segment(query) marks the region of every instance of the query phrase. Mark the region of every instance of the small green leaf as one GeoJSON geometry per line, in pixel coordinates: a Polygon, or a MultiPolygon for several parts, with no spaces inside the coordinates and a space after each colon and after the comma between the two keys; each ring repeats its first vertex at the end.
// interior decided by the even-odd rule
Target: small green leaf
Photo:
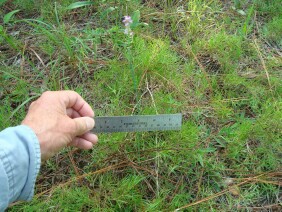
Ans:
{"type": "Polygon", "coordinates": [[[83,1],[81,2],[76,2],[71,4],[66,8],[69,10],[70,10],[86,6],[91,5],[92,5],[95,3],[91,1],[83,1]]]}
{"type": "Polygon", "coordinates": [[[247,14],[242,10],[237,10],[238,13],[244,16],[247,14]]]}
{"type": "Polygon", "coordinates": [[[226,144],[222,142],[219,138],[215,138],[216,142],[218,143],[220,147],[225,148],[226,148],[226,144]]]}
{"type": "Polygon", "coordinates": [[[209,153],[217,151],[216,150],[216,148],[208,147],[209,148],[201,149],[200,152],[205,153],[209,153]]]}
{"type": "Polygon", "coordinates": [[[197,156],[198,161],[203,168],[204,166],[203,159],[201,155],[199,153],[197,156]]]}
{"type": "Polygon", "coordinates": [[[14,14],[20,11],[21,10],[14,10],[10,12],[5,15],[3,19],[4,24],[7,24],[11,19],[14,14]]]}
{"type": "Polygon", "coordinates": [[[134,28],[138,26],[139,25],[140,17],[140,12],[141,11],[138,10],[134,11],[134,12],[132,16],[132,19],[133,23],[131,24],[131,28],[134,28]]]}
{"type": "Polygon", "coordinates": [[[140,17],[140,12],[141,11],[138,10],[134,11],[134,12],[132,16],[133,23],[139,23],[140,17]]]}
{"type": "Polygon", "coordinates": [[[110,13],[118,8],[119,7],[111,7],[107,8],[101,15],[101,18],[105,18],[105,16],[106,16],[110,13]]]}

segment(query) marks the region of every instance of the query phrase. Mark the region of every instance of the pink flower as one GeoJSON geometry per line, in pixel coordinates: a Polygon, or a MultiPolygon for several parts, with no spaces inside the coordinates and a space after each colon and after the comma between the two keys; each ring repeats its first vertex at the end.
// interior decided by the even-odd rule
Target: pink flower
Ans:
{"type": "Polygon", "coordinates": [[[129,16],[124,16],[122,19],[123,24],[124,22],[125,28],[124,32],[127,36],[128,35],[132,37],[133,35],[133,33],[130,27],[130,26],[133,22],[132,18],[129,16]]]}
{"type": "Polygon", "coordinates": [[[133,22],[130,16],[124,16],[122,21],[124,24],[126,28],[128,26],[133,22]]]}

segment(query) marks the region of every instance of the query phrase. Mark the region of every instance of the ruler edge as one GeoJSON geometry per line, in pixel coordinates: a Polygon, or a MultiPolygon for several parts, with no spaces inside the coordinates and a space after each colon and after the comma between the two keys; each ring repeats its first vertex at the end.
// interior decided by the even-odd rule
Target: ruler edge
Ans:
{"type": "Polygon", "coordinates": [[[117,116],[98,116],[94,117],[94,121],[95,119],[96,118],[121,118],[136,117],[147,117],[162,116],[173,116],[177,115],[181,117],[181,122],[182,120],[182,113],[177,113],[173,114],[163,114],[147,115],[133,115],[117,116]]]}
{"type": "Polygon", "coordinates": [[[98,132],[94,130],[95,128],[95,126],[92,130],[91,128],[91,132],[96,133],[111,133],[128,132],[142,132],[165,131],[175,130],[179,131],[181,130],[182,122],[183,116],[182,118],[182,113],[177,113],[173,114],[163,114],[145,115],[135,115],[117,116],[100,116],[94,117],[94,120],[95,122],[95,118],[109,118],[113,119],[117,118],[133,118],[140,117],[144,118],[148,117],[163,116],[161,117],[170,116],[179,116],[176,118],[180,118],[180,127],[179,125],[178,129],[174,129],[171,127],[172,129],[156,130],[140,131],[136,130],[138,131],[102,131],[98,132]]]}

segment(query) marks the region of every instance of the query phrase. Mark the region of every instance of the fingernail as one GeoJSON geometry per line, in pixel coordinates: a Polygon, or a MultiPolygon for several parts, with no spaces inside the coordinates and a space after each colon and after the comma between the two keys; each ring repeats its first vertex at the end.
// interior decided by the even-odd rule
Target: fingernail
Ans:
{"type": "Polygon", "coordinates": [[[86,125],[88,130],[90,130],[94,128],[94,119],[87,117],[88,118],[84,120],[86,120],[86,125]]]}

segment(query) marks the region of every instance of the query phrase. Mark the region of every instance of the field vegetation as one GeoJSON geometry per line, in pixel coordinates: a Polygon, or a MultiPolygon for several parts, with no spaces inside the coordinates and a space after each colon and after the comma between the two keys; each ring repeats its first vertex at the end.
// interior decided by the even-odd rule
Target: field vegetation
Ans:
{"type": "Polygon", "coordinates": [[[0,129],[20,124],[30,103],[47,90],[73,89],[84,97],[94,109],[96,116],[110,116],[119,115],[183,113],[182,131],[99,134],[99,143],[90,151],[67,148],[42,165],[40,173],[37,179],[35,196],[31,202],[15,202],[7,211],[219,211],[281,211],[282,160],[282,7],[281,0],[208,0],[166,1],[140,0],[102,0],[82,2],[71,0],[0,0],[0,129]],[[122,19],[126,14],[134,20],[126,34],[122,19]]]}

